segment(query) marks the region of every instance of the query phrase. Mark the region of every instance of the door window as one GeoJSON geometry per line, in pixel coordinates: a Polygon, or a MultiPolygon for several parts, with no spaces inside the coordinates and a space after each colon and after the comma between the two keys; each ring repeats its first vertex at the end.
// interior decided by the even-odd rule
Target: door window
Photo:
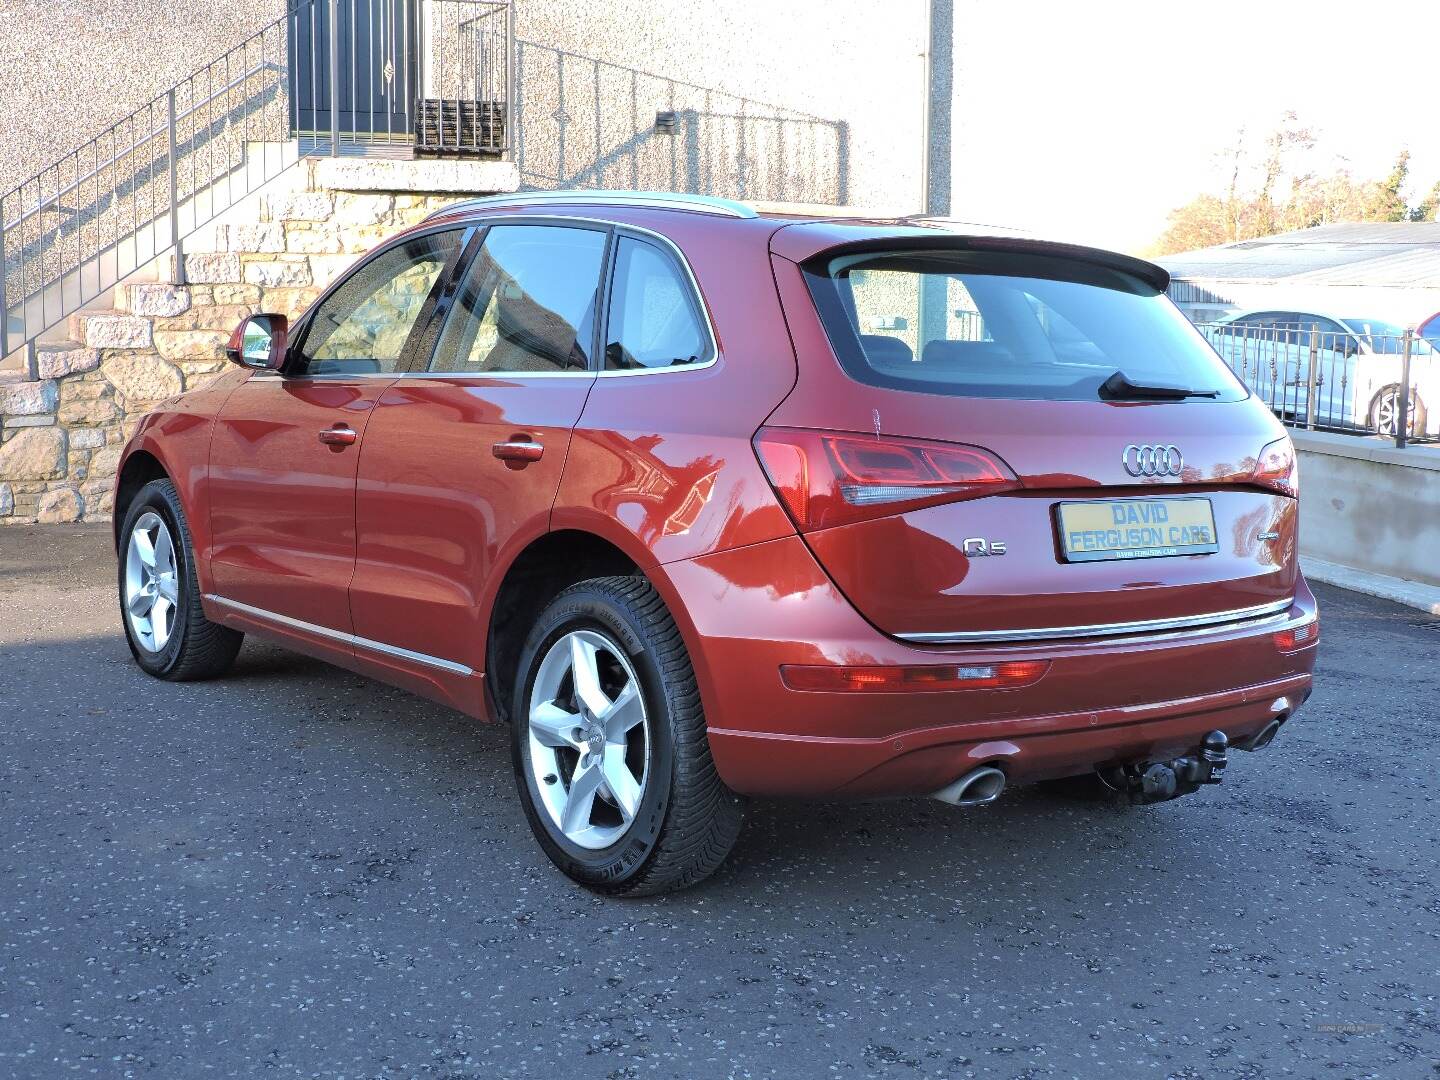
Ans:
{"type": "Polygon", "coordinates": [[[549,225],[497,225],[488,230],[481,248],[468,268],[427,369],[433,372],[486,374],[497,373],[547,373],[588,370],[593,343],[597,303],[607,235],[603,230],[549,225]]]}
{"type": "Polygon", "coordinates": [[[1348,356],[1355,351],[1350,334],[1337,321],[1325,317],[1301,312],[1281,312],[1275,316],[1275,335],[1282,343],[1295,346],[1303,350],[1308,349],[1311,339],[1311,332],[1315,332],[1317,349],[1326,351],[1340,352],[1348,356]]]}
{"type": "Polygon", "coordinates": [[[608,326],[609,341],[605,351],[606,370],[658,369],[701,363],[710,358],[710,342],[692,289],[673,258],[651,243],[622,236],[618,241],[608,326]]]}
{"type": "Polygon", "coordinates": [[[414,327],[433,305],[432,296],[448,262],[458,253],[461,231],[451,230],[413,239],[388,250],[363,264],[318,306],[309,323],[300,351],[306,375],[394,373],[400,368],[403,351],[414,327]]]}

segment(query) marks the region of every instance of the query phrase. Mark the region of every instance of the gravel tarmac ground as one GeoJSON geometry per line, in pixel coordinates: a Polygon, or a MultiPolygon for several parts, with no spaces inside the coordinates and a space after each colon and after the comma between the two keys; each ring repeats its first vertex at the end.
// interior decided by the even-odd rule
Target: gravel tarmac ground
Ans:
{"type": "Polygon", "coordinates": [[[1440,825],[1435,744],[1440,721],[1440,621],[1382,601],[1319,586],[1324,626],[1315,698],[1266,753],[1235,755],[1224,785],[1167,805],[1124,812],[1022,788],[975,812],[919,801],[851,805],[755,803],[732,860],[705,886],[660,900],[604,901],[571,885],[542,859],[517,806],[504,731],[251,638],[228,679],[169,686],[135,669],[118,628],[108,527],[0,528],[0,1077],[628,1078],[917,1077],[1440,1078],[1440,825]]]}

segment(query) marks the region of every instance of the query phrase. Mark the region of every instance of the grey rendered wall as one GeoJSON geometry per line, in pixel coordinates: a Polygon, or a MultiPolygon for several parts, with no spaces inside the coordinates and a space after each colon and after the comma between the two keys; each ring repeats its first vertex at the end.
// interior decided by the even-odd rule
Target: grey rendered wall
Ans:
{"type": "Polygon", "coordinates": [[[0,75],[0,192],[7,191],[90,139],[111,124],[285,13],[285,0],[0,0],[0,37],[4,60],[0,75]]]}
{"type": "Polygon", "coordinates": [[[913,212],[920,209],[923,52],[926,0],[715,0],[687,3],[676,0],[522,0],[517,9],[521,84],[519,159],[523,184],[532,187],[628,187],[674,189],[766,201],[843,203],[913,212]],[[680,113],[673,135],[653,130],[658,109],[680,113]]]}
{"type": "MultiPolygon", "coordinates": [[[[920,209],[923,54],[928,0],[517,0],[521,123],[517,150],[526,186],[659,187],[765,200],[842,203],[909,211],[920,209]],[[674,134],[654,132],[655,112],[665,108],[680,113],[674,134]]],[[[0,0],[0,34],[7,60],[0,103],[0,190],[6,190],[285,12],[282,0],[0,0]]]]}
{"type": "Polygon", "coordinates": [[[1299,453],[1301,486],[1301,554],[1368,572],[1440,586],[1440,449],[1418,446],[1399,451],[1373,440],[1324,433],[1292,432],[1299,453]]]}

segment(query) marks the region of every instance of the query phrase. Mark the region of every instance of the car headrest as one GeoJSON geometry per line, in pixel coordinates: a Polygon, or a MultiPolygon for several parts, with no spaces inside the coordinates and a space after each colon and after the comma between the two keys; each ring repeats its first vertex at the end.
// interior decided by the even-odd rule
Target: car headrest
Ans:
{"type": "Polygon", "coordinates": [[[887,335],[861,334],[860,339],[867,358],[874,367],[892,367],[913,363],[914,355],[908,344],[898,338],[887,335]]]}
{"type": "Polygon", "coordinates": [[[991,341],[968,341],[934,340],[926,344],[922,354],[922,363],[939,367],[959,367],[992,366],[1011,363],[1014,359],[1013,353],[1005,346],[991,341]]]}

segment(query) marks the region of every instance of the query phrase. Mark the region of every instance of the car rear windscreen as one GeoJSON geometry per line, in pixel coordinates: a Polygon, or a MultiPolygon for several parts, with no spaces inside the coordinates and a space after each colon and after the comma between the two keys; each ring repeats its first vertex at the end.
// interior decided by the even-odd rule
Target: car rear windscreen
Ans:
{"type": "Polygon", "coordinates": [[[1103,383],[1120,371],[1130,383],[1182,387],[1211,400],[1235,401],[1247,392],[1199,333],[1158,288],[1121,270],[1072,258],[1029,253],[919,250],[822,256],[804,268],[811,292],[835,351],[849,374],[862,383],[896,389],[970,397],[1095,400],[1103,383]]]}

